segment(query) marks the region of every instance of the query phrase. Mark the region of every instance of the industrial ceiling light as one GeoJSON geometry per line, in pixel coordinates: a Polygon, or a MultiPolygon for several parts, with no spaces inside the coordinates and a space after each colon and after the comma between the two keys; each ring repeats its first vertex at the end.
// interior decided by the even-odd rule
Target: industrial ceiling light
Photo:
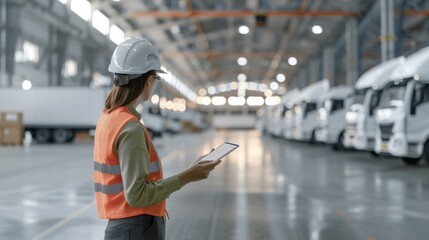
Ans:
{"type": "Polygon", "coordinates": [[[170,31],[171,29],[171,33],[176,34],[180,33],[180,29],[179,26],[175,25],[176,26],[171,27],[170,31]]]}
{"type": "Polygon", "coordinates": [[[241,73],[237,76],[238,81],[243,82],[247,80],[247,76],[245,74],[241,73]]]}
{"type": "Polygon", "coordinates": [[[294,57],[289,57],[288,61],[289,65],[293,66],[297,65],[297,59],[294,57]]]}
{"type": "Polygon", "coordinates": [[[220,84],[218,87],[219,91],[221,92],[225,92],[227,90],[227,86],[224,84],[220,84]]]}
{"type": "Polygon", "coordinates": [[[281,74],[278,74],[276,78],[278,82],[282,83],[282,81],[283,83],[286,79],[285,75],[280,73],[281,74]]]}
{"type": "Polygon", "coordinates": [[[216,88],[212,86],[208,88],[208,92],[211,96],[212,95],[216,93],[216,88]]]}
{"type": "Polygon", "coordinates": [[[199,91],[199,95],[202,96],[206,96],[207,92],[204,88],[201,88],[199,91]]]}
{"type": "Polygon", "coordinates": [[[239,57],[237,61],[238,65],[243,66],[247,65],[247,59],[244,57],[239,57]]]}
{"type": "Polygon", "coordinates": [[[279,86],[277,82],[271,82],[270,85],[270,89],[274,91],[276,91],[277,90],[279,86]]]}
{"type": "Polygon", "coordinates": [[[30,90],[32,87],[32,82],[29,80],[24,80],[22,83],[22,89],[25,90],[30,90]]]}
{"type": "Polygon", "coordinates": [[[250,30],[249,27],[248,27],[244,25],[243,25],[239,27],[238,30],[239,33],[245,35],[243,34],[248,34],[250,30]]]}
{"type": "Polygon", "coordinates": [[[156,95],[156,94],[152,96],[151,99],[152,103],[154,104],[158,104],[160,99],[158,95],[156,95]]]}
{"type": "Polygon", "coordinates": [[[264,91],[264,95],[267,97],[271,97],[273,93],[272,92],[270,89],[268,89],[264,91]]]}
{"type": "Polygon", "coordinates": [[[314,25],[312,28],[312,32],[317,35],[321,34],[323,32],[323,28],[319,25],[314,25]]]}

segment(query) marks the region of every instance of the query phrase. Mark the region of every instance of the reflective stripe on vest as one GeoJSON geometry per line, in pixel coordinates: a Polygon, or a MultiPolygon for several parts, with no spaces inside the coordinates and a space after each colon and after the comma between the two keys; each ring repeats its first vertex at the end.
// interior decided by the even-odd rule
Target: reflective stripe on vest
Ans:
{"type": "Polygon", "coordinates": [[[106,194],[117,194],[123,191],[123,184],[121,183],[110,185],[103,185],[99,183],[94,183],[95,191],[96,192],[100,192],[106,194]]]}
{"type": "MultiPolygon", "coordinates": [[[[165,200],[147,207],[131,207],[125,198],[124,189],[121,173],[119,158],[114,148],[116,139],[126,124],[133,121],[138,122],[140,121],[129,111],[127,107],[121,107],[109,113],[105,112],[101,116],[97,124],[94,141],[94,184],[97,207],[100,218],[107,219],[114,219],[130,217],[145,214],[156,216],[164,216],[166,212],[165,209],[165,200]]],[[[146,181],[154,181],[163,179],[162,166],[158,155],[146,128],[142,124],[142,128],[145,130],[149,157],[149,161],[147,167],[149,174],[146,181]]]]}
{"type": "MultiPolygon", "coordinates": [[[[94,170],[102,173],[109,174],[117,175],[121,175],[120,166],[121,165],[110,165],[101,163],[94,161],[94,170]]],[[[154,173],[160,171],[160,166],[159,161],[155,161],[157,162],[150,162],[148,166],[148,169],[149,173],[154,173]]]]}

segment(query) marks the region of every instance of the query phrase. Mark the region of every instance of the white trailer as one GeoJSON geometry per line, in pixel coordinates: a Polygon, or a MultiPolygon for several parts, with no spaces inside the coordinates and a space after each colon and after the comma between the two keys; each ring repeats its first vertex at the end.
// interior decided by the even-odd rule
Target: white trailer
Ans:
{"type": "Polygon", "coordinates": [[[381,91],[389,81],[391,72],[405,62],[405,57],[399,57],[394,59],[380,63],[363,74],[356,83],[353,98],[353,103],[350,108],[349,112],[346,113],[346,121],[345,146],[355,148],[359,150],[365,150],[374,153],[376,124],[375,119],[375,109],[378,105],[381,91]]]}
{"type": "Polygon", "coordinates": [[[381,94],[379,109],[377,110],[376,119],[378,125],[376,129],[376,135],[375,152],[382,154],[387,153],[397,157],[401,157],[406,164],[418,164],[422,158],[429,161],[429,69],[428,65],[429,61],[429,48],[425,48],[407,57],[406,61],[395,70],[390,77],[390,81],[381,94]]]}
{"type": "Polygon", "coordinates": [[[95,129],[98,119],[103,110],[105,100],[108,94],[108,90],[99,88],[95,89],[86,87],[49,87],[44,88],[34,88],[26,91],[19,88],[0,88],[0,111],[17,111],[23,113],[23,119],[24,129],[31,132],[34,139],[40,143],[54,142],[61,143],[69,142],[73,141],[76,131],[87,131],[95,129]]]}
{"type": "Polygon", "coordinates": [[[287,102],[300,94],[298,89],[293,89],[289,91],[288,91],[282,96],[281,101],[278,105],[274,107],[274,110],[271,123],[270,125],[271,127],[271,135],[275,137],[283,137],[284,119],[287,111],[289,110],[287,106],[287,102]]]}
{"type": "Polygon", "coordinates": [[[303,89],[300,93],[300,100],[296,107],[296,111],[294,135],[294,139],[302,141],[315,142],[315,131],[318,124],[317,117],[317,109],[320,97],[329,91],[329,81],[325,79],[318,82],[312,84],[303,89]]]}
{"type": "Polygon", "coordinates": [[[321,97],[321,105],[318,111],[318,127],[316,131],[316,140],[324,143],[333,145],[336,149],[341,150],[345,149],[344,142],[344,133],[346,125],[345,118],[346,113],[352,104],[352,100],[351,96],[353,92],[353,88],[346,86],[338,86],[330,89],[329,92],[321,97]]]}

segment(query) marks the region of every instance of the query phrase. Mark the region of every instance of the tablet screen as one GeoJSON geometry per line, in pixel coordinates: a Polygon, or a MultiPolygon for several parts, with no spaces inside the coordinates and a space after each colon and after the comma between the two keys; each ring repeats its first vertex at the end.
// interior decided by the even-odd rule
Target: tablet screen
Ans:
{"type": "Polygon", "coordinates": [[[239,145],[226,142],[224,143],[213,151],[208,154],[199,161],[203,161],[206,160],[213,161],[214,161],[222,158],[237,148],[238,148],[239,145]]]}

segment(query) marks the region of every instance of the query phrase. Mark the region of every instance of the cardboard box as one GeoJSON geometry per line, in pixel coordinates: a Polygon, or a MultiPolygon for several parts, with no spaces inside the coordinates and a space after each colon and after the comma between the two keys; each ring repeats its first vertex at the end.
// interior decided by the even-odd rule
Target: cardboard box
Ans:
{"type": "Polygon", "coordinates": [[[23,143],[24,133],[23,128],[22,126],[4,125],[4,126],[0,128],[2,137],[2,144],[5,145],[22,145],[23,143]]]}
{"type": "Polygon", "coordinates": [[[22,125],[23,121],[23,114],[20,112],[0,112],[0,125],[22,125]]]}

